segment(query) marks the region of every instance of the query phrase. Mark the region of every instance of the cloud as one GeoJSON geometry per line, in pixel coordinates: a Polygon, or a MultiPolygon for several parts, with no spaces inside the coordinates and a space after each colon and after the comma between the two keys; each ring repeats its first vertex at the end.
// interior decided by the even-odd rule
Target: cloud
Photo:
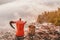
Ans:
{"type": "Polygon", "coordinates": [[[59,7],[60,3],[60,0],[48,0],[44,2],[43,3],[43,4],[51,7],[51,6],[54,7],[59,7]]]}
{"type": "Polygon", "coordinates": [[[9,26],[8,22],[11,20],[16,19],[20,17],[24,18],[22,19],[29,21],[27,22],[31,22],[35,20],[36,20],[37,16],[42,12],[45,11],[49,11],[54,10],[58,7],[60,6],[59,4],[60,4],[60,1],[58,0],[15,0],[17,1],[7,3],[2,5],[0,5],[0,27],[1,25],[5,25],[9,26]],[[58,6],[58,5],[59,5],[59,6],[58,6]]]}
{"type": "Polygon", "coordinates": [[[0,0],[0,5],[11,2],[16,1],[14,0],[0,0]]]}

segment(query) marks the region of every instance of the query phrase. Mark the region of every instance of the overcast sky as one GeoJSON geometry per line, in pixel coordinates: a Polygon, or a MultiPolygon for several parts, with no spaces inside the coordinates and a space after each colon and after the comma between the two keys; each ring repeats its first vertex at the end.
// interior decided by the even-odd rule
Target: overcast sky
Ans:
{"type": "Polygon", "coordinates": [[[41,12],[45,11],[49,11],[57,9],[59,6],[60,8],[60,0],[0,0],[0,29],[2,25],[4,28],[6,27],[10,25],[8,24],[10,20],[18,19],[20,17],[29,22],[30,22],[34,21],[41,12]],[[4,26],[5,26],[5,27],[4,27],[4,26]]]}

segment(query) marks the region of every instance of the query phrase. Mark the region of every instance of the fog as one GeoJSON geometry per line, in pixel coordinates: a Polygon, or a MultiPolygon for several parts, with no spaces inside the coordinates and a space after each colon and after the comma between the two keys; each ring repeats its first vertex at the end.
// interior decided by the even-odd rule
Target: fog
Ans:
{"type": "Polygon", "coordinates": [[[0,5],[4,4],[15,1],[16,0],[0,0],[0,5]]]}
{"type": "Polygon", "coordinates": [[[6,0],[0,0],[0,28],[7,28],[8,27],[9,28],[10,27],[9,22],[11,20],[15,20],[19,18],[21,18],[29,23],[37,21],[36,20],[38,15],[42,13],[41,12],[45,11],[49,11],[56,10],[59,6],[60,8],[60,0],[8,0],[10,1],[6,0]]]}

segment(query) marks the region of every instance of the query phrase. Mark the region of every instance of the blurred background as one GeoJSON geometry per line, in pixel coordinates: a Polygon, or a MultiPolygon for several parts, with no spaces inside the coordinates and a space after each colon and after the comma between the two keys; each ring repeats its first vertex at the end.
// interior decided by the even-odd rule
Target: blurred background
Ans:
{"type": "MultiPolygon", "coordinates": [[[[60,8],[60,0],[0,0],[0,31],[6,32],[4,31],[10,31],[12,29],[9,24],[9,21],[14,20],[18,20],[16,19],[21,18],[25,21],[27,21],[27,25],[26,26],[30,23],[38,21],[36,22],[41,22],[36,20],[39,20],[38,15],[40,15],[43,13],[44,14],[45,12],[58,11],[58,8],[60,8]]],[[[53,15],[54,15],[54,14],[53,13],[53,15]]],[[[51,15],[50,14],[50,16],[51,16],[51,15]]],[[[42,17],[43,16],[41,16],[41,17],[42,17]]],[[[45,17],[46,16],[44,16],[44,17],[45,17]]],[[[43,20],[43,19],[42,18],[42,20],[43,20]]],[[[46,22],[46,21],[45,20],[45,22],[46,22]]],[[[49,20],[49,22],[50,22],[50,21],[49,20]]]]}

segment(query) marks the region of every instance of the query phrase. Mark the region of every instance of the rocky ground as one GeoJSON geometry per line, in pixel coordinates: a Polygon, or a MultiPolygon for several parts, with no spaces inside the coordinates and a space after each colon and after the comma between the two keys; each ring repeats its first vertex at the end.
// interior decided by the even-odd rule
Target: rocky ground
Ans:
{"type": "MultiPolygon", "coordinates": [[[[46,26],[46,25],[38,25],[38,26],[41,26],[36,29],[36,33],[37,35],[35,36],[34,40],[37,40],[37,38],[38,38],[38,40],[60,40],[60,27],[56,27],[54,26],[53,27],[48,25],[46,26]],[[37,36],[39,36],[39,38],[37,36]],[[49,30],[49,29],[51,29],[49,30]],[[40,39],[39,39],[40,38],[40,39]]],[[[14,40],[15,39],[15,31],[13,30],[11,31],[11,30],[6,30],[4,31],[4,30],[0,30],[0,40],[14,40]]],[[[26,38],[28,37],[26,37],[25,40],[27,40],[26,38]]]]}

